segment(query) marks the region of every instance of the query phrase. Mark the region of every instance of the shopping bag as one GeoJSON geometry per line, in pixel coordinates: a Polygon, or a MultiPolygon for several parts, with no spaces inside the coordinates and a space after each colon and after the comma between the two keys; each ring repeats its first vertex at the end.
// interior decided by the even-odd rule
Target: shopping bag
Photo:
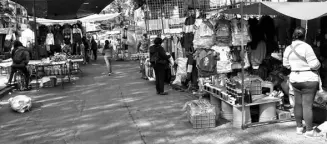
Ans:
{"type": "Polygon", "coordinates": [[[32,99],[29,97],[25,95],[20,95],[13,97],[8,100],[11,108],[15,111],[20,112],[18,113],[23,113],[30,110],[30,109],[32,105],[32,99]]]}

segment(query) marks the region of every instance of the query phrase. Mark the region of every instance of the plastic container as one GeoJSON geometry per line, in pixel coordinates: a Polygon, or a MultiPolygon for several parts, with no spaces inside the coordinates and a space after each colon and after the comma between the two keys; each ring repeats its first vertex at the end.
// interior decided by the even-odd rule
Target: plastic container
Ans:
{"type": "Polygon", "coordinates": [[[272,103],[261,104],[259,107],[260,107],[259,110],[259,114],[260,114],[259,118],[259,122],[263,122],[272,120],[276,120],[276,103],[274,102],[272,103]]]}
{"type": "Polygon", "coordinates": [[[231,120],[229,121],[233,120],[233,107],[229,104],[223,101],[221,101],[221,114],[222,118],[226,119],[227,120],[231,120]]]}

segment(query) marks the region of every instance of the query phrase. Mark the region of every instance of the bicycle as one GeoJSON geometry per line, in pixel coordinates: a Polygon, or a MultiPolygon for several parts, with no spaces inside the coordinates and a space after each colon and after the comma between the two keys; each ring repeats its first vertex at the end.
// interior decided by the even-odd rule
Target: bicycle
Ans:
{"type": "Polygon", "coordinates": [[[17,70],[14,74],[13,79],[14,77],[14,84],[15,84],[17,89],[20,91],[22,91],[28,88],[28,85],[26,83],[26,78],[25,74],[20,70],[17,70]]]}

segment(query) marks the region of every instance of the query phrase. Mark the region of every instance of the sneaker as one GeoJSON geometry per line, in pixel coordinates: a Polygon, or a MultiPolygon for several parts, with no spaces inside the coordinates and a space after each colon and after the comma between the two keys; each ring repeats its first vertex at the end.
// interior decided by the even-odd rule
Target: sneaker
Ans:
{"type": "Polygon", "coordinates": [[[308,138],[317,137],[323,137],[323,134],[316,131],[317,130],[312,130],[310,131],[306,131],[304,134],[305,137],[310,137],[308,138]]]}
{"type": "Polygon", "coordinates": [[[108,73],[108,76],[111,76],[112,74],[113,73],[108,73]]]}
{"type": "Polygon", "coordinates": [[[296,134],[301,135],[304,133],[304,128],[302,127],[297,127],[296,130],[296,134]]]}

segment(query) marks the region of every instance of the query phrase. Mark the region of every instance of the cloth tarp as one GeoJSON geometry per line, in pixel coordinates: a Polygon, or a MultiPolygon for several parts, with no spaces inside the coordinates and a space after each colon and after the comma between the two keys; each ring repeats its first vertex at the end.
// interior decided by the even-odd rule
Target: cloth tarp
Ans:
{"type": "MultiPolygon", "coordinates": [[[[53,19],[75,19],[83,17],[94,14],[97,14],[101,12],[106,6],[110,4],[114,0],[35,0],[35,9],[36,17],[42,18],[53,19]]],[[[33,14],[34,0],[11,0],[21,5],[27,9],[28,15],[32,16],[33,14]]]]}
{"type": "Polygon", "coordinates": [[[78,19],[64,20],[53,20],[49,19],[39,18],[36,19],[37,23],[43,24],[45,25],[60,24],[62,25],[66,23],[71,24],[76,23],[78,20],[84,23],[85,22],[91,22],[107,20],[113,19],[120,15],[120,13],[116,13],[114,14],[96,14],[82,18],[78,19]]]}
{"type": "MultiPolygon", "coordinates": [[[[243,10],[244,14],[249,15],[280,15],[280,14],[302,20],[309,20],[317,18],[323,16],[327,14],[327,2],[261,2],[249,5],[244,5],[243,10]]],[[[229,9],[221,12],[221,13],[232,14],[240,14],[240,8],[236,8],[234,9],[229,9]]]]}

